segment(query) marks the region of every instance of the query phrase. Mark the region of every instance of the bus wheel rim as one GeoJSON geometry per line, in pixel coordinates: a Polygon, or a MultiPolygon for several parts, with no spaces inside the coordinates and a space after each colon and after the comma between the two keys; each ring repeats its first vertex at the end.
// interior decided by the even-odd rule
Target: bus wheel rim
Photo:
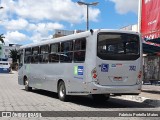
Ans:
{"type": "Polygon", "coordinates": [[[25,86],[28,86],[28,81],[26,80],[25,82],[25,86]]]}
{"type": "Polygon", "coordinates": [[[64,91],[65,93],[64,87],[65,86],[61,85],[60,90],[60,96],[63,97],[64,97],[64,91]]]}

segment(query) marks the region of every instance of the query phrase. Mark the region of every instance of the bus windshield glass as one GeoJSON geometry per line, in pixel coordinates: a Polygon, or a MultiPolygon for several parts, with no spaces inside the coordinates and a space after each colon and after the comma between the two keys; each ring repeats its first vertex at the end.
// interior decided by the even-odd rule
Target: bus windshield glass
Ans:
{"type": "Polygon", "coordinates": [[[139,36],[135,34],[121,33],[99,33],[98,36],[97,56],[102,59],[105,60],[135,60],[139,58],[140,56],[140,51],[139,36]]]}

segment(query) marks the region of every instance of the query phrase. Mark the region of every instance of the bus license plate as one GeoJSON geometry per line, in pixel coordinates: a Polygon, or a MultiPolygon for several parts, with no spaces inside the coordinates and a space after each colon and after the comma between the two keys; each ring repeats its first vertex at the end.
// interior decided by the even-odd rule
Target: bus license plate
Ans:
{"type": "Polygon", "coordinates": [[[122,81],[122,77],[114,77],[114,80],[117,81],[122,81]]]}

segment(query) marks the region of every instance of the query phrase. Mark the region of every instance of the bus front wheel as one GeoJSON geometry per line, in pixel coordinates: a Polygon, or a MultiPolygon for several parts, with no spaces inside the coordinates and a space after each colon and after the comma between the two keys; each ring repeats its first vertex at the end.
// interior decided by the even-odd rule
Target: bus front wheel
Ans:
{"type": "Polygon", "coordinates": [[[25,85],[25,90],[27,91],[31,91],[32,89],[32,87],[29,87],[29,83],[26,77],[24,81],[25,85]]]}
{"type": "Polygon", "coordinates": [[[66,89],[65,84],[63,81],[61,81],[58,86],[58,96],[61,101],[67,101],[66,89]]]}

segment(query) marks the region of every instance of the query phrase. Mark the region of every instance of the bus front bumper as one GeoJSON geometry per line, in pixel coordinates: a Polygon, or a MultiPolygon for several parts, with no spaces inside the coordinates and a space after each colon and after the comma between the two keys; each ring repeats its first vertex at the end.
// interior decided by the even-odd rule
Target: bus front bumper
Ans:
{"type": "Polygon", "coordinates": [[[91,83],[90,86],[91,90],[90,91],[91,94],[108,94],[123,95],[137,95],[141,93],[141,84],[126,86],[103,86],[93,83],[91,83]]]}

